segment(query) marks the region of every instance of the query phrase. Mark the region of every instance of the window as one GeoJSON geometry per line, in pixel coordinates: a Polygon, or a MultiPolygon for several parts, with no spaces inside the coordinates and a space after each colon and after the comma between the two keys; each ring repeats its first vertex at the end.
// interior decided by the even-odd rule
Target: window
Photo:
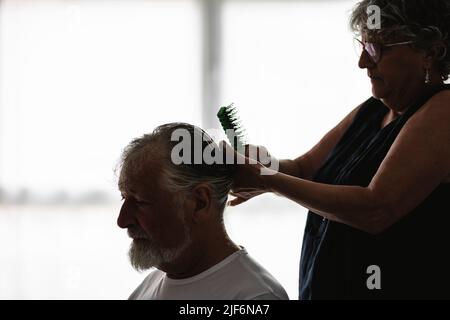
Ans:
{"type": "MultiPolygon", "coordinates": [[[[281,158],[298,156],[310,148],[347,113],[371,93],[364,71],[358,69],[347,24],[348,13],[355,1],[170,0],[74,1],[31,0],[23,1],[5,0],[0,3],[0,248],[0,299],[126,298],[145,276],[134,271],[127,261],[128,237],[115,226],[120,204],[113,171],[122,148],[133,138],[150,131],[159,124],[176,121],[190,122],[208,129],[220,127],[214,115],[219,106],[234,102],[240,113],[251,143],[265,145],[275,155],[281,158]]],[[[292,299],[297,299],[298,267],[306,210],[287,200],[268,195],[239,207],[226,209],[225,219],[231,238],[243,246],[280,281],[292,299]]]]}

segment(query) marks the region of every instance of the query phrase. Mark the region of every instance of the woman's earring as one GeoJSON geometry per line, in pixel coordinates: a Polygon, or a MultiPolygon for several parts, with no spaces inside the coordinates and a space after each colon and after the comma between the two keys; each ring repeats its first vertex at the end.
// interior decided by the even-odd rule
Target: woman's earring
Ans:
{"type": "Polygon", "coordinates": [[[430,82],[430,77],[429,70],[430,69],[426,68],[425,83],[425,84],[429,84],[430,82]]]}

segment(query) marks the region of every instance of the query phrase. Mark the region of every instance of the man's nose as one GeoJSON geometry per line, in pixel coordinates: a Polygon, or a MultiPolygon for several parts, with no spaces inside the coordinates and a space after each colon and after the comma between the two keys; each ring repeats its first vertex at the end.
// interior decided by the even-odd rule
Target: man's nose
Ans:
{"type": "Polygon", "coordinates": [[[120,210],[120,212],[117,221],[117,225],[121,228],[126,228],[129,226],[134,224],[133,211],[128,200],[125,199],[120,210]]]}
{"type": "Polygon", "coordinates": [[[368,68],[368,69],[373,67],[375,64],[372,59],[369,55],[366,50],[363,50],[361,54],[358,62],[358,66],[362,69],[368,68]]]}

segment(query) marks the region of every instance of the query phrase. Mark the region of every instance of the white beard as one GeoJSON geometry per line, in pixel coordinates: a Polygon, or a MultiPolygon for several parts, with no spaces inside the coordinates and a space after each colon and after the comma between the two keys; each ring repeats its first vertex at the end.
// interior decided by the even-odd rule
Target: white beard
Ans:
{"type": "MultiPolygon", "coordinates": [[[[191,243],[191,238],[189,230],[183,220],[184,228],[184,238],[179,245],[173,248],[162,248],[154,244],[150,237],[141,230],[138,231],[138,239],[134,239],[130,246],[128,255],[133,268],[139,271],[144,271],[153,267],[157,267],[165,263],[169,263],[178,258],[191,243]]],[[[137,237],[136,233],[134,233],[134,237],[137,237]]]]}

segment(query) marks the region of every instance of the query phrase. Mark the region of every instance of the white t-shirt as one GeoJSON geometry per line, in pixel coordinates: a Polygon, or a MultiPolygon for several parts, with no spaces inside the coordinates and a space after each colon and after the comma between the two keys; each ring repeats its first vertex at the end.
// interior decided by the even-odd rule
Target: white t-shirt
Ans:
{"type": "Polygon", "coordinates": [[[247,254],[246,250],[242,248],[229,256],[217,264],[201,273],[192,277],[183,279],[170,279],[163,271],[157,270],[151,272],[130,296],[129,300],[159,300],[163,299],[174,300],[288,300],[288,296],[283,288],[272,275],[247,254]]]}

